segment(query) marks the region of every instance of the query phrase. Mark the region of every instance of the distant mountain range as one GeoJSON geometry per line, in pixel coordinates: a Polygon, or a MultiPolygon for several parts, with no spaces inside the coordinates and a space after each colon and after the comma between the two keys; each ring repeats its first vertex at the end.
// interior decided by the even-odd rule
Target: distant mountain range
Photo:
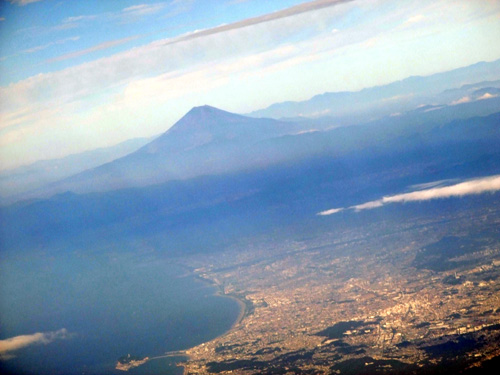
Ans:
{"type": "Polygon", "coordinates": [[[128,140],[113,146],[83,152],[56,159],[38,161],[32,164],[0,172],[0,197],[6,200],[17,200],[24,196],[25,193],[39,189],[42,187],[81,172],[98,166],[131,153],[152,140],[149,138],[137,138],[128,140]]]}
{"type": "MultiPolygon", "coordinates": [[[[286,119],[257,118],[231,113],[209,106],[195,107],[163,134],[155,139],[136,139],[110,148],[91,151],[56,160],[38,162],[32,165],[0,173],[0,191],[5,203],[49,196],[68,191],[78,193],[104,191],[153,185],[175,180],[184,180],[207,175],[221,175],[235,172],[257,170],[306,158],[327,156],[336,158],[370,152],[375,149],[389,153],[412,137],[419,137],[429,145],[434,141],[428,137],[430,130],[457,120],[488,116],[500,111],[500,60],[494,62],[478,64],[426,77],[411,77],[402,81],[354,92],[328,93],[317,96],[308,101],[279,103],[251,115],[286,116],[286,119]],[[295,116],[307,113],[311,115],[328,112],[335,115],[311,118],[295,116]]],[[[486,135],[478,128],[469,135],[478,139],[486,135]]],[[[464,135],[449,133],[450,138],[457,139],[464,135]]]]}
{"type": "Polygon", "coordinates": [[[315,118],[329,116],[332,124],[338,125],[352,125],[411,110],[421,105],[446,105],[463,100],[474,100],[481,96],[480,92],[473,93],[469,98],[471,91],[483,89],[482,94],[498,95],[498,90],[500,86],[500,59],[492,62],[482,62],[469,66],[428,76],[415,76],[385,85],[368,88],[355,92],[329,92],[315,96],[308,100],[296,102],[291,101],[274,104],[266,108],[249,113],[250,117],[285,118],[315,118]]]}
{"type": "MultiPolygon", "coordinates": [[[[205,175],[212,175],[264,168],[284,162],[298,160],[308,157],[329,155],[336,158],[367,152],[374,148],[390,153],[402,143],[402,139],[418,136],[428,144],[432,144],[437,136],[446,129],[438,127],[456,120],[491,114],[500,111],[500,97],[493,97],[483,100],[469,101],[451,106],[427,106],[396,116],[391,116],[362,125],[324,130],[314,129],[314,124],[307,121],[299,122],[288,122],[271,119],[258,119],[235,114],[208,106],[196,107],[190,111],[165,133],[136,151],[98,167],[92,168],[37,190],[32,197],[47,196],[68,191],[79,193],[114,190],[124,188],[153,185],[173,180],[183,180],[205,175]],[[432,129],[441,129],[437,134],[429,135],[432,129]]],[[[466,135],[478,139],[495,137],[497,133],[485,134],[486,129],[475,126],[474,131],[448,132],[446,136],[454,140],[465,140],[466,135]]]]}
{"type": "MultiPolygon", "coordinates": [[[[500,98],[493,95],[485,99],[468,101],[450,106],[446,105],[426,106],[395,116],[390,116],[358,126],[341,127],[325,130],[315,126],[314,121],[280,121],[272,119],[258,119],[231,113],[209,106],[195,107],[165,133],[131,153],[101,165],[90,168],[20,195],[24,199],[46,197],[65,192],[84,193],[153,185],[175,180],[183,180],[206,175],[220,175],[241,171],[259,170],[286,162],[292,162],[312,157],[352,158],[366,157],[372,153],[374,159],[379,153],[388,154],[397,152],[404,145],[407,151],[423,144],[429,147],[439,139],[443,144],[476,140],[490,142],[498,138],[498,128],[483,127],[472,124],[470,118],[493,114],[500,110],[500,98]],[[466,125],[450,128],[449,124],[464,118],[466,125]],[[413,144],[418,139],[419,145],[413,144]]],[[[72,163],[74,156],[63,160],[78,170],[82,165],[72,163]]],[[[487,117],[496,124],[496,117],[487,117]]]]}

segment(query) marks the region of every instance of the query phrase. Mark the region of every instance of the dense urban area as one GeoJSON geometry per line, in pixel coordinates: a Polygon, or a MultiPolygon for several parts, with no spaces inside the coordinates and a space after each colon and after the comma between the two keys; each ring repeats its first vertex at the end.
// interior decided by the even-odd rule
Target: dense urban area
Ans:
{"type": "Polygon", "coordinates": [[[472,371],[479,366],[494,366],[494,358],[500,354],[500,240],[500,213],[497,196],[491,204],[472,207],[456,213],[449,212],[433,217],[422,215],[404,221],[380,220],[360,228],[342,231],[334,229],[303,240],[277,243],[271,238],[265,238],[246,249],[231,249],[215,256],[189,259],[188,264],[198,266],[196,273],[218,285],[224,294],[238,298],[245,303],[244,316],[228,334],[186,351],[190,359],[184,364],[187,374],[220,373],[224,374],[287,373],[323,374],[330,373],[411,373],[425,371],[438,373],[445,367],[448,372],[472,371]]]}

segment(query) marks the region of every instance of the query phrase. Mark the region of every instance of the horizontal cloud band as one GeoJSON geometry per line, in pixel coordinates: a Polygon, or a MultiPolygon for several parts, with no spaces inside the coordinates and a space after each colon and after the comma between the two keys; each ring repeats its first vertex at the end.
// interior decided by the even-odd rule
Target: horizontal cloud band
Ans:
{"type": "MultiPolygon", "coordinates": [[[[490,192],[494,192],[500,190],[500,175],[497,175],[488,177],[476,179],[449,186],[432,188],[423,190],[389,196],[384,197],[380,199],[349,207],[347,209],[352,209],[358,212],[362,210],[377,208],[389,203],[400,203],[416,201],[422,201],[455,197],[461,197],[467,195],[480,194],[490,192]]],[[[333,214],[343,210],[346,208],[335,208],[320,212],[316,215],[324,216],[333,214]]]]}

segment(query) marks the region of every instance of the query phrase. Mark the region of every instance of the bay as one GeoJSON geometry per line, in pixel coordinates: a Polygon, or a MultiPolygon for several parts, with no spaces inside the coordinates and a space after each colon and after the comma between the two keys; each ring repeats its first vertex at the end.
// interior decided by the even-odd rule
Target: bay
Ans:
{"type": "MultiPolygon", "coordinates": [[[[4,373],[27,374],[105,374],[124,373],[114,369],[118,358],[129,354],[139,357],[151,357],[160,356],[166,352],[183,350],[215,338],[230,329],[239,316],[240,306],[237,301],[217,294],[217,288],[204,282],[170,259],[154,253],[142,254],[125,253],[97,254],[78,252],[56,256],[37,254],[2,258],[0,262],[0,341],[25,334],[32,338],[39,337],[37,341],[16,350],[1,353],[0,370],[4,373]]],[[[153,360],[129,373],[174,374],[180,371],[175,365],[175,358],[153,360]]]]}

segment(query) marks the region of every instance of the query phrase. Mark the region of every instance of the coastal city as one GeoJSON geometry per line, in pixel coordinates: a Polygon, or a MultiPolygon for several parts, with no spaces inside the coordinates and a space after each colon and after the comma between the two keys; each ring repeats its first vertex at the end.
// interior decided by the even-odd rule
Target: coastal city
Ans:
{"type": "Polygon", "coordinates": [[[417,217],[399,224],[382,221],[364,227],[362,232],[353,228],[339,236],[338,231],[319,233],[318,237],[287,243],[277,244],[269,238],[250,246],[246,251],[230,249],[218,256],[189,259],[190,265],[201,264],[195,271],[204,278],[217,285],[224,294],[238,299],[244,306],[242,317],[227,334],[185,351],[189,358],[183,365],[187,374],[228,373],[248,374],[265,373],[393,373],[399,370],[409,374],[424,368],[437,373],[442,366],[454,366],[457,370],[472,369],[500,354],[500,245],[498,233],[500,226],[499,205],[486,207],[472,208],[453,216],[445,214],[433,217],[417,217]],[[470,238],[476,238],[475,243],[469,245],[470,238]]]}

